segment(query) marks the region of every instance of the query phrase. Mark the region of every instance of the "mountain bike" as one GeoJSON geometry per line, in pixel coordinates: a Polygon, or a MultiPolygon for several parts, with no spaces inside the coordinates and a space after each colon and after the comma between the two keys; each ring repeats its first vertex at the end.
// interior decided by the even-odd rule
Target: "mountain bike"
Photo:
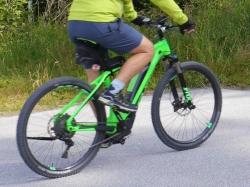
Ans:
{"type": "MultiPolygon", "coordinates": [[[[17,143],[20,154],[27,165],[35,172],[41,175],[51,178],[63,177],[77,173],[83,169],[95,156],[101,147],[109,147],[114,144],[124,144],[131,131],[135,119],[136,113],[122,111],[115,107],[111,107],[105,106],[98,101],[98,97],[101,91],[110,86],[112,78],[119,70],[123,63],[123,57],[119,56],[110,59],[100,70],[100,75],[95,80],[88,84],[78,78],[70,77],[60,77],[49,81],[37,89],[28,99],[21,110],[17,126],[17,143]]],[[[164,18],[148,25],[152,28],[156,28],[159,39],[154,45],[155,53],[151,63],[142,71],[131,80],[124,95],[124,99],[133,104],[139,106],[141,100],[144,93],[145,89],[152,77],[157,65],[161,62],[161,66],[165,72],[156,87],[153,94],[151,111],[153,126],[156,133],[162,142],[168,146],[176,150],[185,150],[195,148],[207,140],[214,131],[216,127],[220,117],[222,105],[222,96],[220,86],[218,80],[209,68],[204,65],[197,62],[191,61],[180,63],[176,54],[172,52],[167,40],[164,36],[165,31],[173,30],[176,26],[169,23],[164,18]]]]}

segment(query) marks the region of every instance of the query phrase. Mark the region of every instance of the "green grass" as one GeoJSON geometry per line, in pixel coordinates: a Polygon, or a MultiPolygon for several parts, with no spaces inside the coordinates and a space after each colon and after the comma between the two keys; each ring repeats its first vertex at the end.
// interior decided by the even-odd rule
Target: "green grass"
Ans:
{"type": "MultiPolygon", "coordinates": [[[[250,21],[250,1],[240,0],[241,1],[231,0],[212,1],[206,0],[195,0],[195,6],[189,6],[186,10],[197,24],[197,32],[191,36],[183,36],[177,32],[171,32],[166,35],[173,49],[179,56],[181,61],[185,61],[190,59],[204,63],[214,71],[220,80],[223,86],[238,87],[248,87],[250,84],[250,21]]],[[[25,100],[32,91],[47,80],[62,75],[69,75],[84,78],[83,69],[74,63],[74,51],[73,46],[67,37],[66,26],[57,24],[46,24],[42,22],[32,25],[27,24],[14,33],[4,33],[0,37],[0,114],[8,112],[19,111],[25,100]]],[[[159,66],[153,80],[150,82],[149,89],[154,88],[163,72],[159,66]]],[[[153,39],[154,32],[142,28],[146,35],[153,39]]]]}
{"type": "Polygon", "coordinates": [[[189,38],[189,37],[181,38],[171,34],[171,40],[175,45],[177,53],[181,55],[183,59],[195,59],[206,64],[215,71],[224,86],[248,86],[250,83],[250,79],[245,78],[249,76],[250,60],[250,36],[249,32],[250,26],[250,1],[237,1],[231,0],[217,1],[213,5],[210,1],[204,0],[193,12],[193,18],[197,24],[197,32],[194,37],[189,38]]]}
{"type": "Polygon", "coordinates": [[[49,25],[42,23],[38,23],[40,24],[27,26],[18,32],[16,33],[7,33],[1,38],[0,49],[0,114],[7,112],[20,110],[20,108],[29,94],[36,88],[47,80],[58,76],[67,75],[80,77],[84,76],[82,68],[81,68],[74,63],[74,53],[73,46],[67,37],[66,31],[66,27],[59,25],[49,25]]]}

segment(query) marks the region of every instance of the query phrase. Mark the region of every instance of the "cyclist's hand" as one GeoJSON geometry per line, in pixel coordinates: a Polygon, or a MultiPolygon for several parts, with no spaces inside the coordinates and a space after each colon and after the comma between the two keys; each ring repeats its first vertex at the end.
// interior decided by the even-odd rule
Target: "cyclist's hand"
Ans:
{"type": "Polygon", "coordinates": [[[179,26],[181,34],[182,32],[182,34],[189,33],[187,34],[194,32],[195,30],[196,24],[188,20],[187,22],[179,26]]]}
{"type": "Polygon", "coordinates": [[[131,22],[136,25],[140,26],[148,24],[151,22],[151,19],[144,16],[139,16],[132,21],[131,22]]]}

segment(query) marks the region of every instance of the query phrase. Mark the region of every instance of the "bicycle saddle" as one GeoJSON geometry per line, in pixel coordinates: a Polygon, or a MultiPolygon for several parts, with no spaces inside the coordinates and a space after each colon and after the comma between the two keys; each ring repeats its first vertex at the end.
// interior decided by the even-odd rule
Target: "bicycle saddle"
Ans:
{"type": "Polygon", "coordinates": [[[76,42],[76,53],[81,60],[80,62],[78,61],[77,60],[77,64],[81,64],[87,61],[93,64],[97,64],[100,65],[101,69],[101,70],[106,71],[112,70],[112,69],[120,67],[124,64],[125,60],[126,59],[122,56],[116,56],[111,58],[108,53],[108,49],[105,48],[101,46],[101,45],[91,41],[83,39],[78,39],[76,42]]]}

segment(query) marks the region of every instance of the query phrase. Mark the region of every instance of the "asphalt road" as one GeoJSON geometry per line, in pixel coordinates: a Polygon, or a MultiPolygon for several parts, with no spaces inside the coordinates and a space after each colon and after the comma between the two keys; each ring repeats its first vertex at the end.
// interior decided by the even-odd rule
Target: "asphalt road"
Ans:
{"type": "Polygon", "coordinates": [[[17,117],[6,117],[0,118],[0,186],[60,186],[103,187],[150,187],[155,186],[159,187],[174,186],[197,186],[201,187],[208,186],[250,186],[250,91],[227,90],[223,90],[223,110],[220,122],[214,133],[202,146],[195,149],[179,152],[173,150],[165,146],[157,137],[153,129],[150,114],[151,97],[148,96],[143,98],[143,102],[138,112],[132,136],[129,138],[124,146],[116,145],[108,149],[100,150],[97,156],[83,171],[76,175],[64,178],[51,180],[40,176],[34,173],[24,164],[17,151],[15,136],[16,123],[17,117]]]}

